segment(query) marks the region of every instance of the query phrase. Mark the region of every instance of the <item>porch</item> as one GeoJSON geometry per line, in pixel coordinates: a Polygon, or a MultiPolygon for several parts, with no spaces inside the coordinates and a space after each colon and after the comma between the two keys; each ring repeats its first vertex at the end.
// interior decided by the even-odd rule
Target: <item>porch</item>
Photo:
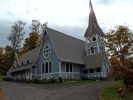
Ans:
{"type": "MultiPolygon", "coordinates": [[[[80,77],[80,73],[76,72],[60,72],[62,73],[58,72],[53,72],[55,73],[50,73],[42,74],[41,76],[41,80],[46,79],[52,79],[50,78],[59,79],[57,78],[62,77],[64,79],[80,79],[81,75],[80,77]]],[[[38,74],[38,76],[39,76],[39,75],[38,74]]]]}

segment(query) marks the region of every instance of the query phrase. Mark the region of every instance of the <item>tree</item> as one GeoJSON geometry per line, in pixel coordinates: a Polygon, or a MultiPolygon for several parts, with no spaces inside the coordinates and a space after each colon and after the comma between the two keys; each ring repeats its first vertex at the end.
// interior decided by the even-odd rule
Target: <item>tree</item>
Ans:
{"type": "Polygon", "coordinates": [[[31,50],[37,47],[38,45],[39,36],[36,32],[32,32],[28,35],[30,36],[26,38],[24,43],[24,47],[23,48],[24,52],[31,50]]]}
{"type": "Polygon", "coordinates": [[[131,57],[133,56],[131,55],[133,52],[133,34],[131,30],[126,26],[118,25],[120,26],[116,26],[115,29],[109,31],[106,37],[107,39],[107,43],[108,41],[107,45],[109,49],[110,58],[110,62],[112,66],[111,65],[110,76],[111,78],[117,80],[127,80],[128,77],[127,77],[130,69],[132,68],[131,57]]]}
{"type": "Polygon", "coordinates": [[[29,37],[26,38],[24,42],[23,47],[21,51],[21,55],[26,52],[35,48],[39,45],[40,45],[42,39],[40,34],[39,36],[40,31],[42,26],[39,20],[32,20],[32,24],[31,24],[30,28],[32,32],[30,34],[29,32],[29,37]]]}
{"type": "Polygon", "coordinates": [[[4,47],[6,48],[0,48],[0,74],[5,75],[6,75],[6,72],[10,69],[12,62],[12,48],[9,46],[4,47]]]}
{"type": "Polygon", "coordinates": [[[26,23],[25,23],[21,21],[19,21],[15,22],[15,23],[12,27],[10,36],[8,38],[9,42],[10,41],[12,49],[13,49],[12,54],[12,65],[14,61],[16,58],[17,60],[16,55],[18,55],[21,45],[21,43],[24,37],[25,32],[24,31],[24,27],[26,23]]]}
{"type": "Polygon", "coordinates": [[[32,24],[31,24],[30,28],[32,32],[35,32],[39,34],[40,32],[41,24],[39,20],[32,20],[32,24]]]}
{"type": "Polygon", "coordinates": [[[32,20],[32,23],[30,27],[31,31],[38,34],[37,46],[40,45],[40,44],[42,40],[41,34],[40,34],[42,29],[42,25],[39,20],[32,20]]]}

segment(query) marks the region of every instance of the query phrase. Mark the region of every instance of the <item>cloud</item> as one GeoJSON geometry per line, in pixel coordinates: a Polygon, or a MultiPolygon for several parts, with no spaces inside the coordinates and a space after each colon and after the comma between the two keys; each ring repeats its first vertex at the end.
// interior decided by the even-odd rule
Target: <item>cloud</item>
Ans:
{"type": "Polygon", "coordinates": [[[95,3],[97,4],[107,5],[111,5],[115,2],[112,0],[100,0],[95,3]]]}

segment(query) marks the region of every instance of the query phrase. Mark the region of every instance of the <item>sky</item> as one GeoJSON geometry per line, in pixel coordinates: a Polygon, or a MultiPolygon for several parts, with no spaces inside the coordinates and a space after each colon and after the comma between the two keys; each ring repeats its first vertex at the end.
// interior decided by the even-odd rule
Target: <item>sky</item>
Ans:
{"type": "MultiPolygon", "coordinates": [[[[11,31],[11,27],[16,21],[20,20],[26,22],[25,30],[26,34],[25,37],[27,36],[30,31],[29,29],[29,25],[30,25],[32,20],[39,20],[42,24],[46,22],[48,22],[48,27],[52,28],[59,31],[63,32],[66,34],[82,39],[84,39],[84,34],[88,25],[89,11],[89,0],[0,0],[0,47],[3,46],[10,45],[8,40],[7,39],[11,31]]],[[[109,29],[113,29],[115,25],[126,25],[130,28],[129,29],[133,30],[133,0],[92,0],[92,4],[95,12],[96,17],[100,26],[104,33],[106,33],[109,29]]]]}

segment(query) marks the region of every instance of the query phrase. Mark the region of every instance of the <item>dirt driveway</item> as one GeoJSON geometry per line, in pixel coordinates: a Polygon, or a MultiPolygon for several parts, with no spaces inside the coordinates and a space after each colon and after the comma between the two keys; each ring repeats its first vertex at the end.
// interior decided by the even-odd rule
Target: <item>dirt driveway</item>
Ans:
{"type": "Polygon", "coordinates": [[[101,89],[108,85],[112,83],[112,82],[103,81],[103,82],[94,83],[88,84],[90,83],[85,84],[81,84],[73,86],[62,84],[26,84],[22,83],[8,82],[0,81],[0,86],[3,90],[5,93],[5,98],[1,99],[0,100],[99,100],[99,96],[101,89]]]}

